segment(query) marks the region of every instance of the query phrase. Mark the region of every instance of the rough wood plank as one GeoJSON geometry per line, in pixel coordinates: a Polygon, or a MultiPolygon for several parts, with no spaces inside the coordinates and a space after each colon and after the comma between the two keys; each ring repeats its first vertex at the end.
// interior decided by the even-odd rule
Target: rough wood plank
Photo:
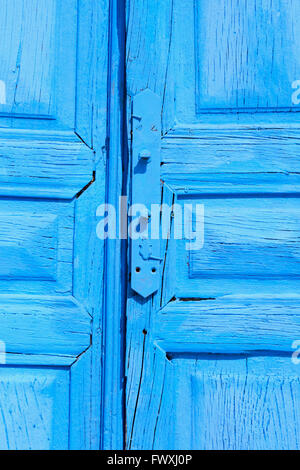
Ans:
{"type": "Polygon", "coordinates": [[[73,250],[74,212],[74,203],[50,200],[45,201],[37,200],[5,199],[0,201],[0,255],[1,259],[0,276],[0,293],[39,293],[72,293],[73,250]]]}
{"type": "Polygon", "coordinates": [[[175,201],[175,195],[173,190],[166,184],[162,183],[161,187],[162,197],[161,195],[162,209],[166,204],[165,214],[163,222],[163,229],[168,237],[161,239],[161,255],[160,278],[160,288],[158,292],[158,296],[160,299],[160,307],[164,306],[175,296],[176,274],[176,242],[174,239],[174,219],[172,211],[175,201]]]}
{"type": "Polygon", "coordinates": [[[127,307],[127,349],[126,356],[127,394],[127,449],[167,449],[288,448],[299,447],[298,404],[298,374],[291,361],[292,343],[300,334],[300,310],[297,273],[298,241],[296,226],[299,189],[299,112],[275,113],[273,107],[289,106],[287,99],[292,96],[291,83],[299,61],[292,62],[293,54],[284,54],[299,25],[298,17],[290,18],[286,27],[269,30],[288,19],[296,4],[294,0],[281,1],[257,0],[252,2],[220,1],[221,8],[216,11],[211,1],[175,0],[171,2],[128,1],[128,110],[134,94],[148,87],[160,95],[162,88],[166,97],[162,111],[163,127],[161,178],[182,203],[206,200],[216,208],[215,227],[220,246],[212,246],[211,257],[201,258],[201,253],[189,255],[178,241],[176,248],[177,271],[170,280],[170,293],[175,286],[175,295],[184,297],[186,301],[173,301],[161,310],[163,303],[155,295],[145,301],[129,292],[127,307]],[[230,252],[230,238],[232,234],[253,253],[244,259],[235,251],[225,256],[226,249],[230,252]],[[221,261],[219,265],[220,276],[238,273],[234,280],[211,276],[206,280],[202,268],[213,271],[219,267],[210,262],[214,256],[221,261]],[[266,65],[261,62],[272,53],[272,38],[283,69],[288,73],[279,77],[274,55],[266,65]],[[238,215],[224,216],[223,211],[225,204],[234,206],[238,215]],[[250,71],[246,65],[246,50],[252,65],[258,48],[260,56],[250,71]],[[277,235],[279,257],[273,240],[267,241],[269,225],[271,233],[277,235]],[[266,19],[268,37],[263,42],[262,19],[266,19]],[[253,208],[264,214],[255,226],[253,208]],[[228,292],[248,294],[235,298],[221,297],[228,292]],[[265,106],[260,114],[248,112],[253,107],[265,106]],[[238,223],[241,237],[237,237],[236,218],[245,215],[238,223]],[[278,85],[286,87],[283,94],[276,96],[278,85]],[[265,279],[254,279],[255,267],[265,279]],[[287,233],[283,218],[279,221],[282,209],[287,219],[287,233]],[[224,230],[227,244],[222,252],[222,234],[224,230]],[[218,300],[201,301],[202,296],[217,297],[218,300]],[[243,107],[243,114],[233,112],[235,106],[243,107]],[[258,34],[251,42],[250,37],[256,26],[258,34]],[[226,107],[219,115],[215,109],[221,106],[226,107]],[[264,265],[263,245],[268,253],[264,265]],[[203,112],[207,105],[213,114],[203,112]],[[283,277],[276,280],[280,269],[283,277]],[[210,81],[218,69],[214,82],[210,81]]]}
{"type": "MultiPolygon", "coordinates": [[[[173,20],[173,0],[166,0],[162,2],[151,2],[140,0],[127,0],[127,15],[128,19],[127,32],[127,90],[128,96],[132,97],[139,92],[148,88],[162,98],[162,127],[164,133],[174,126],[174,76],[172,73],[171,61],[172,63],[171,51],[173,20]]],[[[130,97],[128,104],[130,109],[130,97]]]]}
{"type": "Polygon", "coordinates": [[[105,249],[103,240],[98,239],[96,232],[98,220],[96,216],[97,207],[106,202],[107,180],[107,141],[108,107],[109,97],[107,91],[109,77],[108,68],[108,46],[110,22],[109,12],[110,4],[109,0],[79,0],[78,5],[78,40],[77,63],[76,120],[75,131],[86,144],[94,150],[94,182],[76,199],[75,210],[73,293],[76,298],[92,316],[92,345],[71,368],[70,448],[75,449],[98,450],[107,444],[104,440],[104,416],[107,410],[103,409],[104,403],[103,390],[104,362],[103,357],[105,344],[104,327],[107,313],[104,307],[104,292],[107,285],[104,276],[105,249]]]}
{"type": "Polygon", "coordinates": [[[0,66],[0,77],[6,84],[6,104],[1,105],[0,113],[2,126],[12,128],[53,128],[57,127],[74,129],[76,74],[76,40],[77,18],[77,2],[73,0],[66,0],[62,2],[51,0],[9,0],[1,0],[1,30],[4,36],[2,44],[1,55],[3,59],[0,66]]]}
{"type": "Polygon", "coordinates": [[[242,354],[255,351],[280,351],[292,354],[292,343],[300,334],[300,306],[299,297],[291,298],[278,298],[270,296],[269,298],[221,298],[217,300],[191,301],[178,301],[169,303],[167,307],[161,310],[156,318],[155,327],[155,343],[168,352],[211,353],[242,354]]]}
{"type": "Polygon", "coordinates": [[[179,129],[168,135],[162,140],[162,163],[167,164],[172,164],[174,169],[178,166],[176,173],[180,172],[193,173],[220,173],[224,174],[235,173],[300,173],[299,146],[299,131],[288,129],[271,130],[267,129],[235,129],[221,130],[217,127],[213,129],[179,129]]]}
{"type": "Polygon", "coordinates": [[[34,368],[0,367],[0,450],[67,450],[69,434],[69,375],[66,369],[34,368]]]}
{"type": "MultiPolygon", "coordinates": [[[[280,448],[288,450],[298,449],[299,445],[299,376],[298,369],[292,363],[289,356],[256,356],[204,355],[193,357],[176,357],[172,360],[175,378],[173,382],[175,386],[172,391],[176,396],[176,405],[174,413],[173,433],[175,437],[174,448],[179,449],[222,450],[274,450],[280,448]],[[182,386],[176,388],[178,381],[182,386]]],[[[165,438],[167,445],[169,439],[165,438]]]]}
{"type": "Polygon", "coordinates": [[[250,2],[246,0],[235,1],[219,0],[216,7],[215,3],[199,0],[195,4],[195,35],[196,57],[195,63],[196,73],[197,92],[196,97],[198,114],[204,109],[221,109],[225,110],[236,109],[243,110],[248,109],[293,108],[291,97],[291,85],[300,72],[300,66],[296,51],[300,45],[299,40],[300,23],[297,13],[299,5],[297,0],[258,0],[250,2]],[[291,43],[295,48],[291,49],[291,43]]]}
{"type": "Polygon", "coordinates": [[[14,131],[9,132],[5,131],[0,134],[0,195],[5,196],[57,198],[71,199],[92,180],[94,167],[94,153],[72,133],[44,133],[25,131],[18,132],[14,131]]]}
{"type": "Polygon", "coordinates": [[[1,339],[5,343],[7,353],[36,355],[40,357],[45,354],[47,360],[52,357],[52,364],[56,365],[55,356],[69,357],[71,363],[84,351],[90,346],[91,324],[91,318],[72,296],[58,296],[47,297],[43,296],[20,296],[12,295],[8,296],[0,295],[1,339]]]}
{"type": "MultiPolygon", "coordinates": [[[[90,347],[84,354],[80,356],[72,366],[70,372],[70,400],[69,447],[70,450],[79,450],[96,449],[95,441],[99,441],[97,438],[100,430],[95,427],[95,423],[99,423],[95,412],[101,409],[96,410],[92,405],[91,398],[94,392],[99,399],[99,388],[92,390],[93,383],[92,378],[92,350],[90,347]]],[[[97,382],[94,377],[94,385],[97,382]]]]}
{"type": "Polygon", "coordinates": [[[76,106],[76,120],[75,131],[88,146],[97,150],[97,160],[103,159],[102,150],[105,146],[106,136],[107,116],[106,112],[107,106],[107,93],[103,93],[106,89],[108,80],[108,50],[107,43],[109,24],[109,17],[108,4],[107,0],[102,0],[95,2],[92,0],[80,0],[78,3],[78,30],[77,71],[76,106]]]}
{"type": "Polygon", "coordinates": [[[205,207],[205,240],[203,249],[189,252],[189,278],[229,278],[237,280],[246,278],[265,279],[282,279],[299,278],[299,259],[300,255],[299,226],[300,211],[298,198],[264,198],[243,198],[241,193],[237,198],[233,198],[205,199],[199,195],[198,203],[203,203],[205,207]]]}
{"type": "Polygon", "coordinates": [[[54,100],[52,83],[54,71],[55,47],[56,7],[56,0],[31,0],[25,5],[24,1],[16,0],[7,1],[1,0],[0,7],[1,11],[0,28],[2,32],[2,39],[0,53],[2,59],[0,67],[0,75],[6,86],[6,104],[1,106],[0,111],[12,114],[22,114],[52,116],[54,100]]]}

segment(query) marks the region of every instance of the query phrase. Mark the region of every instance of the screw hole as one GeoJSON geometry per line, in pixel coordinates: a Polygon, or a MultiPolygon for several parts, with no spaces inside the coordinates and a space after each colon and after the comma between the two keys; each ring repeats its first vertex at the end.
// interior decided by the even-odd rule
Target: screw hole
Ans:
{"type": "Polygon", "coordinates": [[[156,273],[156,268],[152,268],[152,273],[156,273]]]}
{"type": "Polygon", "coordinates": [[[136,271],[137,273],[141,272],[141,268],[140,267],[136,267],[136,271]]]}

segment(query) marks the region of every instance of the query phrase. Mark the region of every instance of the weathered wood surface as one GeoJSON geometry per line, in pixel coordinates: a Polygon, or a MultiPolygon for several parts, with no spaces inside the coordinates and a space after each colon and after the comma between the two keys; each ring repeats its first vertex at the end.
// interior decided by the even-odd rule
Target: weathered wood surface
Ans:
{"type": "Polygon", "coordinates": [[[0,106],[0,113],[2,126],[12,128],[27,128],[31,129],[42,128],[49,129],[57,128],[57,121],[61,127],[74,129],[77,57],[76,56],[77,40],[77,24],[78,16],[77,3],[72,0],[67,0],[60,2],[53,0],[10,0],[1,0],[1,26],[2,35],[0,75],[6,86],[6,103],[0,106]]]}
{"type": "Polygon", "coordinates": [[[65,368],[31,367],[12,367],[0,368],[0,443],[1,450],[52,450],[67,449],[69,444],[69,406],[70,402],[69,391],[69,374],[65,368]]]}
{"type": "Polygon", "coordinates": [[[78,0],[0,0],[2,41],[1,45],[0,81],[5,84],[5,101],[1,95],[0,114],[0,272],[0,340],[6,343],[6,365],[0,365],[0,447],[6,449],[99,449],[102,444],[102,368],[103,338],[104,244],[96,236],[96,208],[105,201],[106,162],[109,5],[108,1],[78,0]]]}
{"type": "Polygon", "coordinates": [[[182,357],[174,358],[173,362],[172,379],[168,381],[176,397],[176,408],[173,421],[173,446],[177,449],[199,449],[208,450],[212,449],[229,450],[272,450],[277,449],[294,450],[299,448],[299,375],[289,356],[233,356],[225,354],[220,356],[201,355],[196,358],[182,357]],[[178,383],[182,384],[179,388],[178,383]]]}
{"type": "MultiPolygon", "coordinates": [[[[127,414],[127,449],[299,449],[299,371],[291,361],[292,343],[299,335],[299,228],[299,108],[292,104],[292,83],[300,72],[298,57],[291,44],[297,44],[298,19],[295,12],[299,4],[294,0],[281,0],[220,1],[217,7],[208,1],[178,0],[159,2],[128,0],[127,69],[128,110],[130,114],[132,97],[147,87],[162,97],[162,134],[161,180],[168,193],[165,200],[181,203],[200,203],[206,206],[204,250],[187,253],[184,240],[164,245],[161,291],[144,301],[129,289],[127,308],[126,398],[127,414]]],[[[128,119],[129,144],[132,130],[128,119]]]]}
{"type": "Polygon", "coordinates": [[[244,354],[251,352],[261,353],[265,351],[274,355],[281,351],[291,355],[293,351],[292,347],[293,337],[297,338],[300,334],[300,312],[299,297],[276,298],[274,295],[263,299],[259,297],[218,298],[217,300],[189,301],[178,301],[169,303],[165,308],[160,311],[155,320],[154,333],[155,343],[167,352],[185,353],[244,354]]]}
{"type": "Polygon", "coordinates": [[[0,131],[0,196],[57,198],[64,199],[71,199],[85,187],[93,179],[94,163],[94,154],[85,144],[81,142],[75,134],[70,132],[59,132],[55,133],[30,131],[0,131]]]}
{"type": "Polygon", "coordinates": [[[299,5],[297,0],[260,0],[252,2],[244,0],[238,2],[234,1],[219,0],[216,4],[202,0],[195,1],[195,47],[196,57],[195,62],[197,90],[196,105],[197,113],[206,108],[211,112],[216,109],[222,109],[255,110],[262,109],[266,111],[292,108],[291,95],[291,84],[300,73],[300,65],[296,51],[300,45],[299,40],[300,23],[298,19],[297,12],[299,5]]]}
{"type": "MultiPolygon", "coordinates": [[[[27,355],[36,355],[40,359],[44,355],[48,364],[52,356],[52,365],[56,365],[56,356],[62,356],[65,364],[71,365],[76,359],[81,354],[90,346],[91,338],[91,317],[78,303],[73,297],[17,296],[13,295],[7,296],[0,295],[1,336],[5,341],[6,353],[10,363],[9,354],[21,354],[25,365],[27,355]]],[[[32,356],[29,361],[33,360],[32,356]]]]}
{"type": "Polygon", "coordinates": [[[171,165],[171,170],[163,168],[163,172],[181,172],[185,169],[185,173],[202,173],[206,174],[217,173],[223,174],[240,173],[244,174],[259,173],[274,173],[299,174],[299,131],[282,125],[283,129],[256,129],[254,125],[248,128],[230,126],[226,129],[215,128],[198,128],[188,127],[175,129],[166,135],[162,142],[162,163],[171,165]]]}

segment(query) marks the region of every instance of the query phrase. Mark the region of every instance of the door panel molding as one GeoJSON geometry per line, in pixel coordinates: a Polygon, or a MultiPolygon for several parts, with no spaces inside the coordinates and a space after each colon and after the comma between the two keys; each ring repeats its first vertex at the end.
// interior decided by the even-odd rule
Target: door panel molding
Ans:
{"type": "Polygon", "coordinates": [[[18,358],[18,364],[34,363],[51,365],[56,365],[58,360],[60,364],[70,365],[91,345],[91,317],[83,307],[71,296],[66,297],[60,296],[32,296],[0,295],[1,337],[5,339],[7,357],[10,364],[14,363],[14,359],[10,359],[10,355],[23,355],[18,358]]]}
{"type": "Polygon", "coordinates": [[[192,301],[179,301],[171,302],[156,316],[153,337],[153,342],[167,353],[222,354],[243,354],[256,353],[261,355],[266,352],[275,356],[281,352],[291,357],[293,351],[291,338],[300,336],[300,297],[295,295],[294,297],[276,298],[272,296],[264,298],[240,296],[236,298],[228,296],[214,300],[192,301]]]}
{"type": "Polygon", "coordinates": [[[34,132],[14,131],[8,136],[6,131],[0,133],[0,166],[2,170],[0,174],[0,196],[66,199],[71,199],[93,179],[94,163],[94,152],[90,149],[73,133],[50,134],[34,132]]]}

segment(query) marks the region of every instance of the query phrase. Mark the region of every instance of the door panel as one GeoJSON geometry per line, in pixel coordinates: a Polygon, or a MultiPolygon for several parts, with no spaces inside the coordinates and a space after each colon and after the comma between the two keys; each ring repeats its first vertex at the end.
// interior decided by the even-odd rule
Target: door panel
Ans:
{"type": "Polygon", "coordinates": [[[23,450],[42,450],[50,448],[54,450],[68,447],[68,436],[69,420],[68,416],[69,400],[69,381],[67,369],[48,368],[0,367],[0,405],[1,409],[0,428],[1,449],[8,450],[14,449],[23,450]]]}
{"type": "Polygon", "coordinates": [[[292,104],[293,83],[300,74],[295,35],[299,27],[295,12],[298,3],[293,0],[270,0],[237,1],[179,0],[160,2],[156,9],[151,2],[128,1],[128,83],[129,105],[139,91],[149,88],[162,99],[161,200],[173,204],[202,204],[204,208],[204,247],[196,251],[186,251],[186,240],[173,240],[174,219],[169,220],[170,240],[161,241],[161,283],[159,291],[148,299],[143,299],[129,289],[127,312],[127,448],[135,449],[298,449],[300,428],[297,409],[299,397],[299,368],[292,361],[292,344],[300,335],[299,263],[299,172],[298,143],[300,128],[298,107],[292,104]]]}
{"type": "Polygon", "coordinates": [[[209,297],[215,294],[240,294],[244,292],[250,293],[259,291],[265,294],[278,294],[278,288],[283,295],[294,293],[299,277],[299,199],[291,194],[283,195],[260,195],[244,193],[237,194],[208,194],[203,196],[192,189],[190,194],[178,195],[177,203],[183,204],[204,204],[205,210],[205,223],[204,246],[201,250],[193,251],[186,251],[186,241],[177,241],[177,288],[176,293],[178,297],[191,296],[209,297]]]}
{"type": "Polygon", "coordinates": [[[51,106],[54,102],[53,90],[55,47],[55,35],[57,27],[56,15],[57,0],[46,1],[30,0],[26,2],[18,0],[7,1],[1,0],[1,9],[2,13],[0,27],[3,34],[3,40],[0,53],[3,59],[0,70],[1,78],[6,84],[6,105],[2,107],[1,113],[6,112],[10,115],[23,114],[50,117],[52,111],[51,106]]]}
{"type": "Polygon", "coordinates": [[[24,291],[40,293],[46,292],[54,294],[58,292],[71,292],[72,282],[73,242],[74,220],[74,203],[62,201],[58,202],[53,200],[48,201],[15,199],[1,199],[0,204],[0,255],[3,260],[0,269],[0,293],[11,292],[23,286],[24,291]]]}
{"type": "Polygon", "coordinates": [[[102,270],[103,244],[96,236],[96,206],[104,202],[104,166],[98,155],[98,147],[101,152],[106,139],[107,55],[108,6],[105,0],[96,3],[91,0],[0,0],[1,16],[0,23],[3,39],[0,48],[0,80],[5,86],[5,100],[0,106],[0,314],[1,318],[0,339],[5,346],[5,363],[0,365],[0,447],[4,449],[95,449],[100,447],[100,376],[99,354],[102,294],[102,270]],[[102,37],[100,54],[97,44],[102,37]]]}
{"type": "Polygon", "coordinates": [[[274,357],[266,356],[220,356],[218,360],[209,355],[201,355],[188,359],[182,357],[174,358],[175,373],[176,379],[185,385],[177,391],[176,430],[175,446],[179,448],[221,449],[222,450],[239,448],[261,450],[271,450],[280,444],[284,449],[294,449],[298,447],[299,441],[298,411],[299,401],[299,377],[289,357],[277,357],[274,365],[274,357]]]}
{"type": "MultiPolygon", "coordinates": [[[[297,57],[300,23],[296,13],[298,6],[297,1],[293,0],[282,1],[262,0],[248,2],[244,0],[239,2],[222,0],[215,2],[196,0],[195,5],[195,60],[197,91],[196,98],[196,109],[199,114],[206,110],[220,112],[225,109],[244,111],[251,110],[263,110],[267,112],[274,110],[291,108],[290,89],[293,82],[300,72],[297,57]]],[[[190,17],[191,23],[194,18],[190,17]]]]}
{"type": "MultiPolygon", "coordinates": [[[[70,127],[74,125],[75,108],[76,68],[77,30],[78,12],[76,2],[69,0],[62,2],[58,0],[14,0],[10,2],[1,0],[1,9],[3,13],[0,25],[4,35],[1,50],[2,59],[0,68],[1,80],[5,83],[6,95],[6,103],[1,105],[1,116],[6,117],[3,121],[5,127],[11,127],[11,117],[21,119],[22,127],[37,128],[57,128],[57,123],[51,121],[60,121],[61,126],[70,127]],[[39,120],[34,125],[27,119],[33,117],[39,120]]],[[[19,120],[14,127],[19,127],[19,120]]]]}
{"type": "Polygon", "coordinates": [[[292,85],[299,75],[299,63],[297,50],[299,21],[295,13],[298,7],[297,0],[277,0],[235,1],[217,0],[214,4],[205,0],[198,0],[194,2],[183,0],[182,4],[173,3],[168,12],[172,17],[172,43],[169,58],[169,63],[174,60],[173,76],[168,72],[170,84],[169,95],[176,95],[176,122],[191,124],[204,122],[224,125],[224,113],[226,122],[233,122],[258,124],[262,122],[266,123],[272,120],[291,123],[298,120],[298,107],[293,105],[291,98],[293,91],[292,85]],[[292,112],[291,116],[282,114],[292,112]]]}
{"type": "Polygon", "coordinates": [[[139,447],[164,449],[168,448],[181,450],[192,449],[210,450],[214,449],[225,450],[246,449],[261,450],[272,449],[280,444],[284,449],[296,449],[299,443],[299,377],[289,357],[277,357],[274,363],[274,357],[266,355],[221,355],[217,357],[209,354],[189,355],[179,354],[173,356],[172,361],[163,365],[163,358],[160,372],[155,361],[152,370],[152,376],[157,382],[157,387],[164,381],[158,397],[153,392],[149,397],[150,407],[144,417],[145,423],[137,410],[135,423],[140,434],[139,447]],[[280,369],[281,375],[277,375],[280,369]],[[159,408],[159,414],[155,413],[159,408]]]}

